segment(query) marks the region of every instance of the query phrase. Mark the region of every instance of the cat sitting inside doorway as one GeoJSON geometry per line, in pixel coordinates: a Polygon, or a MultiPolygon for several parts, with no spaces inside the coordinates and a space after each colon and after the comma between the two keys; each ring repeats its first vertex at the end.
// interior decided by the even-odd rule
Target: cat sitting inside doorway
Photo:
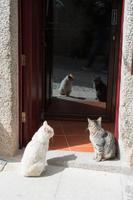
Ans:
{"type": "Polygon", "coordinates": [[[68,75],[61,81],[59,89],[59,93],[60,95],[64,95],[69,96],[72,90],[72,85],[74,80],[74,76],[71,74],[68,75]]]}
{"type": "Polygon", "coordinates": [[[107,101],[107,87],[103,81],[102,81],[101,77],[96,77],[94,80],[94,81],[96,92],[97,99],[100,101],[105,102],[107,101]]]}

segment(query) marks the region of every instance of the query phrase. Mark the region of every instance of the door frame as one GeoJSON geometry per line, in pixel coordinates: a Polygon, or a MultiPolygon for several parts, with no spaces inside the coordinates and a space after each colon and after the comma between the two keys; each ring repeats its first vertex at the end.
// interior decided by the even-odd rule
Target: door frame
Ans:
{"type": "MultiPolygon", "coordinates": [[[[42,18],[43,14],[41,9],[42,7],[42,0],[35,1],[33,0],[20,0],[18,2],[19,24],[19,140],[20,148],[26,145],[31,138],[33,134],[37,129],[40,125],[41,121],[41,113],[44,108],[42,104],[43,99],[42,88],[42,81],[43,83],[42,76],[43,64],[40,58],[43,52],[39,49],[41,49],[42,41],[38,39],[41,38],[42,40],[42,18]],[[22,117],[22,112],[26,112],[26,118],[23,122],[22,117]],[[36,28],[39,29],[39,35],[35,32],[36,28]],[[26,56],[24,60],[22,54],[26,56]],[[36,14],[37,5],[38,7],[38,11],[36,14]],[[36,5],[37,1],[39,3],[36,5]]],[[[116,45],[119,50],[117,53],[116,57],[118,56],[117,62],[115,59],[115,63],[117,66],[116,76],[114,78],[115,81],[116,79],[117,89],[115,87],[115,92],[116,96],[114,97],[113,104],[114,104],[116,100],[116,106],[111,107],[113,114],[110,118],[114,120],[114,115],[116,116],[115,120],[115,134],[119,135],[118,134],[118,111],[119,101],[120,79],[121,59],[122,41],[121,43],[122,37],[122,31],[124,11],[124,0],[119,0],[123,3],[123,8],[121,14],[121,26],[119,26],[119,35],[117,35],[117,41],[116,45]]]]}

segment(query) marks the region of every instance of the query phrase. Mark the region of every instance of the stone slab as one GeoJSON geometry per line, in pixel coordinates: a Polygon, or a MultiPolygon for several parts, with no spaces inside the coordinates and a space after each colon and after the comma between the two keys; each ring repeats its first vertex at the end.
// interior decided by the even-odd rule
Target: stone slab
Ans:
{"type": "Polygon", "coordinates": [[[85,170],[78,169],[72,168],[66,168],[63,173],[60,183],[58,191],[56,195],[56,199],[61,200],[75,200],[73,199],[80,200],[100,200],[98,199],[105,200],[122,200],[122,193],[121,180],[121,176],[120,174],[104,172],[99,171],[85,170]]]}

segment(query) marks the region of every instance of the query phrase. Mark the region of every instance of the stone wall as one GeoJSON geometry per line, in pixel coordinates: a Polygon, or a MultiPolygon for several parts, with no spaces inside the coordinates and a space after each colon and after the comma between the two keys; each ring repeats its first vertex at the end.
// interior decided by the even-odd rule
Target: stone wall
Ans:
{"type": "Polygon", "coordinates": [[[123,38],[122,59],[121,74],[121,78],[120,99],[120,103],[119,114],[120,112],[119,119],[119,136],[120,152],[120,156],[123,162],[127,165],[131,167],[133,167],[133,75],[131,75],[131,69],[133,58],[133,1],[131,0],[125,0],[124,17],[123,38]]]}
{"type": "Polygon", "coordinates": [[[18,113],[18,13],[17,0],[0,0],[0,155],[13,155],[18,148],[18,113]]]}

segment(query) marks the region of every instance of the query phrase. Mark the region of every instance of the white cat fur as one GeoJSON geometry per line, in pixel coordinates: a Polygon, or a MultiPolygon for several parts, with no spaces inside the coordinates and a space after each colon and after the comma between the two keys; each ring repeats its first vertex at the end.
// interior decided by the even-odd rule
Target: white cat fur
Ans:
{"type": "Polygon", "coordinates": [[[69,96],[72,90],[72,85],[74,78],[72,74],[67,75],[62,81],[61,81],[59,89],[59,93],[60,95],[64,95],[69,96]]]}
{"type": "Polygon", "coordinates": [[[47,123],[47,121],[46,120],[43,124],[33,136],[32,139],[27,145],[24,152],[21,162],[21,171],[22,175],[27,176],[40,176],[43,171],[45,171],[46,161],[46,155],[48,150],[49,144],[49,139],[54,136],[54,131],[52,127],[50,127],[47,123]]]}

